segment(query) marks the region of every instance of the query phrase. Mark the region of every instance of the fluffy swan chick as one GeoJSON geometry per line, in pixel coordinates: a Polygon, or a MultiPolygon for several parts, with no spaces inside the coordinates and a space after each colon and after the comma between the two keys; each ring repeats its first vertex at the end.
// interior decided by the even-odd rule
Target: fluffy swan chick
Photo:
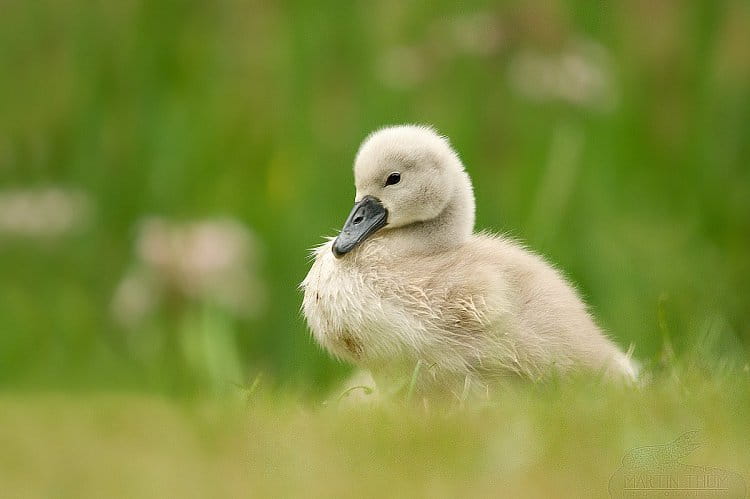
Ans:
{"type": "Polygon", "coordinates": [[[562,374],[585,370],[633,380],[637,374],[634,364],[596,325],[581,298],[561,274],[541,258],[507,237],[474,232],[475,205],[471,180],[449,142],[428,127],[407,125],[382,129],[371,134],[360,147],[354,165],[356,192],[355,204],[339,235],[313,250],[314,264],[301,285],[304,292],[302,310],[315,339],[333,355],[369,370],[380,389],[383,383],[409,381],[419,364],[417,387],[422,393],[439,392],[465,395],[467,389],[487,390],[495,382],[507,378],[540,379],[552,373],[562,374]]]}

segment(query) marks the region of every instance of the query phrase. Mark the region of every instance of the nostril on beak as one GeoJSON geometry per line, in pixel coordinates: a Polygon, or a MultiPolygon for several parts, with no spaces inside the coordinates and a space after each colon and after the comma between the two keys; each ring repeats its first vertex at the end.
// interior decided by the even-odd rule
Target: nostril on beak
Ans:
{"type": "Polygon", "coordinates": [[[359,216],[358,216],[353,219],[353,223],[356,225],[362,222],[363,218],[361,215],[359,216]]]}

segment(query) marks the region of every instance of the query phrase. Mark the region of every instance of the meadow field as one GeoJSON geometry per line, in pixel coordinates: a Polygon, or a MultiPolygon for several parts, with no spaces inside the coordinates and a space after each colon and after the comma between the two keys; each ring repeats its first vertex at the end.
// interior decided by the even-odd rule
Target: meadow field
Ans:
{"type": "MultiPolygon", "coordinates": [[[[746,0],[678,1],[413,2],[94,0],[20,2],[0,1],[0,495],[10,497],[413,496],[603,497],[633,449],[664,446],[684,449],[672,464],[712,467],[731,479],[725,497],[738,497],[750,476],[750,5],[746,0]],[[351,165],[360,141],[378,127],[402,123],[430,124],[450,139],[475,183],[478,228],[511,234],[561,268],[578,287],[603,328],[641,363],[645,379],[638,387],[613,387],[585,379],[515,386],[481,405],[441,411],[395,398],[373,407],[342,407],[334,397],[351,368],[330,358],[311,339],[298,308],[310,249],[340,228],[354,200],[351,165]]],[[[654,469],[662,451],[648,450],[647,467],[654,469]]]]}

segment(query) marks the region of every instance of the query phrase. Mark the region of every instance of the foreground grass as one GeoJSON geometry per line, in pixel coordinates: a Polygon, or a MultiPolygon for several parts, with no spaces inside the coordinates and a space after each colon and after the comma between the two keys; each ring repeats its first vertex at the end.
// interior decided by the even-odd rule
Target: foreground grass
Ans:
{"type": "Polygon", "coordinates": [[[373,407],[345,408],[300,401],[288,395],[256,393],[249,402],[185,401],[140,395],[3,394],[0,398],[0,482],[5,496],[104,497],[122,496],[139,497],[295,496],[316,497],[353,496],[459,496],[607,497],[609,481],[630,449],[665,444],[690,431],[697,430],[699,443],[681,458],[685,464],[706,465],[738,473],[748,480],[750,469],[750,380],[746,368],[709,375],[693,371],[664,373],[643,388],[611,388],[589,382],[510,388],[489,405],[444,413],[395,403],[373,407]]]}

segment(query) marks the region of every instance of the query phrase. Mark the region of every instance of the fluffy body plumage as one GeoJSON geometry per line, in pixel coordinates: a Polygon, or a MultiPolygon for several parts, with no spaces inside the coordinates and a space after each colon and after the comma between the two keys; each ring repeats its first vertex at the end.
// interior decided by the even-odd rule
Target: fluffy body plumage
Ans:
{"type": "Polygon", "coordinates": [[[467,387],[484,389],[500,378],[515,377],[538,379],[553,372],[566,373],[579,370],[603,372],[616,377],[635,378],[634,364],[600,331],[573,287],[548,263],[509,238],[482,233],[474,234],[474,199],[470,180],[449,142],[427,127],[401,126],[383,129],[366,138],[354,162],[358,201],[372,195],[387,209],[388,223],[353,250],[338,259],[331,250],[333,239],[314,250],[314,263],[303,283],[303,312],[316,340],[332,354],[371,371],[378,384],[408,380],[419,361],[427,367],[416,388],[424,392],[465,393],[467,387]],[[385,185],[383,179],[396,170],[403,179],[396,185],[385,185]]]}

